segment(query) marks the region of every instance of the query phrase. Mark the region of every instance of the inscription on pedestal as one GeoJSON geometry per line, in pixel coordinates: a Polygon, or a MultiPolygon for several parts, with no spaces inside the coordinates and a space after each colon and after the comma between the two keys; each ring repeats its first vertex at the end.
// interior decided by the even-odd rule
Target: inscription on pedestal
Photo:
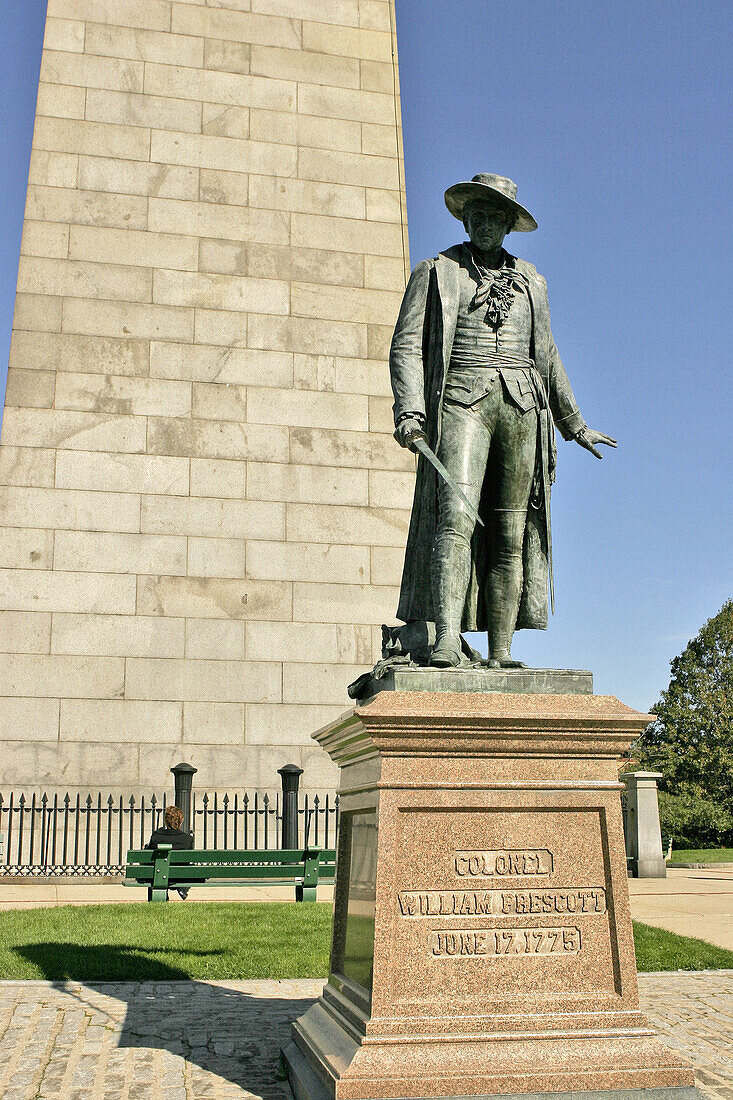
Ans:
{"type": "Polygon", "coordinates": [[[505,928],[493,931],[485,930],[454,930],[443,932],[431,932],[428,938],[428,947],[433,957],[446,958],[466,958],[478,956],[502,956],[515,957],[577,954],[581,946],[581,933],[579,927],[559,928],[505,928]]]}
{"type": "Polygon", "coordinates": [[[402,915],[408,917],[497,916],[547,914],[600,914],[606,911],[605,889],[597,887],[584,887],[571,889],[515,890],[454,891],[450,890],[413,892],[409,891],[401,892],[398,896],[402,915]]]}
{"type": "Polygon", "coordinates": [[[408,811],[403,815],[398,868],[393,895],[395,959],[399,960],[393,993],[401,1000],[421,997],[417,971],[400,960],[417,957],[446,996],[458,1001],[484,996],[487,980],[497,996],[516,995],[531,986],[533,996],[554,995],[565,986],[582,986],[585,991],[610,992],[617,987],[611,951],[614,917],[606,869],[604,843],[605,819],[596,806],[568,811],[557,806],[531,805],[512,807],[500,804],[446,813],[438,808],[419,814],[408,811]]]}
{"type": "Polygon", "coordinates": [[[455,855],[455,871],[461,877],[527,876],[548,875],[553,871],[553,855],[548,849],[533,849],[528,850],[458,851],[455,855]]]}
{"type": "Polygon", "coordinates": [[[549,927],[531,918],[556,917],[591,917],[606,914],[606,890],[599,886],[549,886],[549,880],[556,866],[553,853],[549,848],[457,850],[450,857],[451,872],[461,879],[534,879],[536,884],[507,888],[410,890],[398,892],[399,911],[403,918],[433,920],[460,917],[491,918],[491,924],[513,917],[530,918],[532,926],[433,929],[426,934],[428,956],[437,959],[460,959],[500,957],[521,958],[574,955],[580,953],[582,941],[580,926],[549,927]]]}

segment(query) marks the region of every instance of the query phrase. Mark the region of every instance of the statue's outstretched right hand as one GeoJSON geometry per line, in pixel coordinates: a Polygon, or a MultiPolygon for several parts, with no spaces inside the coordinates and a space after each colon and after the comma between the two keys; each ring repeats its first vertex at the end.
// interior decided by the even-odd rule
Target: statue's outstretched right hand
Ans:
{"type": "Polygon", "coordinates": [[[599,443],[606,445],[615,449],[618,445],[615,439],[601,432],[589,428],[586,425],[574,438],[577,443],[592,454],[598,459],[602,459],[604,457],[595,445],[599,443]]]}
{"type": "Polygon", "coordinates": [[[405,448],[410,448],[413,440],[419,436],[425,437],[425,430],[420,420],[412,417],[406,417],[397,425],[394,436],[398,443],[405,448]]]}

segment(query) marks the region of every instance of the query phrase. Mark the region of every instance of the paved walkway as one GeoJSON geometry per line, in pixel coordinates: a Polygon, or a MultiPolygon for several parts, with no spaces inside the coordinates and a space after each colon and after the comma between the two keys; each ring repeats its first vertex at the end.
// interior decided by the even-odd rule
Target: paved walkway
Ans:
{"type": "MultiPolygon", "coordinates": [[[[4,1100],[237,1100],[256,1097],[266,1100],[288,1100],[288,1088],[280,1073],[278,1052],[293,1019],[304,1012],[321,991],[321,981],[300,980],[275,982],[72,983],[0,982],[0,1094],[4,1100]]],[[[684,1051],[696,1067],[698,1083],[713,1100],[733,1100],[733,970],[701,973],[640,976],[642,1004],[665,1042],[684,1051]]]]}
{"type": "MultiPolygon", "coordinates": [[[[126,887],[120,884],[86,883],[82,880],[60,880],[54,883],[4,883],[0,877],[0,910],[55,907],[63,905],[79,906],[92,904],[113,903],[147,902],[147,891],[145,887],[126,887]]],[[[294,886],[289,884],[279,885],[193,888],[185,904],[196,902],[229,901],[241,902],[250,901],[294,901],[294,886]]],[[[333,901],[333,885],[320,884],[317,889],[317,900],[322,901],[333,901]]],[[[181,900],[175,891],[170,891],[170,903],[177,903],[181,900]]]]}
{"type": "Polygon", "coordinates": [[[709,869],[668,868],[668,877],[664,879],[629,879],[632,915],[637,920],[683,935],[703,939],[733,951],[733,870],[717,868],[712,864],[709,869]]]}

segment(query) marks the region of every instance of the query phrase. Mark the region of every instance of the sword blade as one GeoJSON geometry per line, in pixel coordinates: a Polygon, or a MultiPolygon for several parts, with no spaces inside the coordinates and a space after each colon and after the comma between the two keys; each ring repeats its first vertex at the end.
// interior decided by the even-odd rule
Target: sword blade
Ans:
{"type": "Polygon", "coordinates": [[[474,521],[483,526],[485,525],[478,512],[462,490],[454,481],[445,467],[440,461],[421,435],[411,440],[411,446],[428,460],[443,480],[459,497],[474,521]]]}

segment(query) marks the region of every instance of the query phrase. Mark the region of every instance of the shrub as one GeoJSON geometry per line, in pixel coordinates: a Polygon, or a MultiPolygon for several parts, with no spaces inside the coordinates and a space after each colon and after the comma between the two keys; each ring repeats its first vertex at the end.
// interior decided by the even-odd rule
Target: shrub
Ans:
{"type": "Polygon", "coordinates": [[[733,657],[733,600],[728,600],[717,614],[706,623],[678,657],[671,662],[671,681],[654,710],[658,716],[632,748],[642,767],[660,771],[660,816],[662,831],[673,836],[678,847],[714,847],[733,841],[733,657]]]}
{"type": "Polygon", "coordinates": [[[659,791],[659,804],[661,832],[673,836],[675,848],[701,848],[726,846],[733,843],[733,814],[718,802],[714,801],[690,787],[683,787],[675,794],[659,791]]]}

